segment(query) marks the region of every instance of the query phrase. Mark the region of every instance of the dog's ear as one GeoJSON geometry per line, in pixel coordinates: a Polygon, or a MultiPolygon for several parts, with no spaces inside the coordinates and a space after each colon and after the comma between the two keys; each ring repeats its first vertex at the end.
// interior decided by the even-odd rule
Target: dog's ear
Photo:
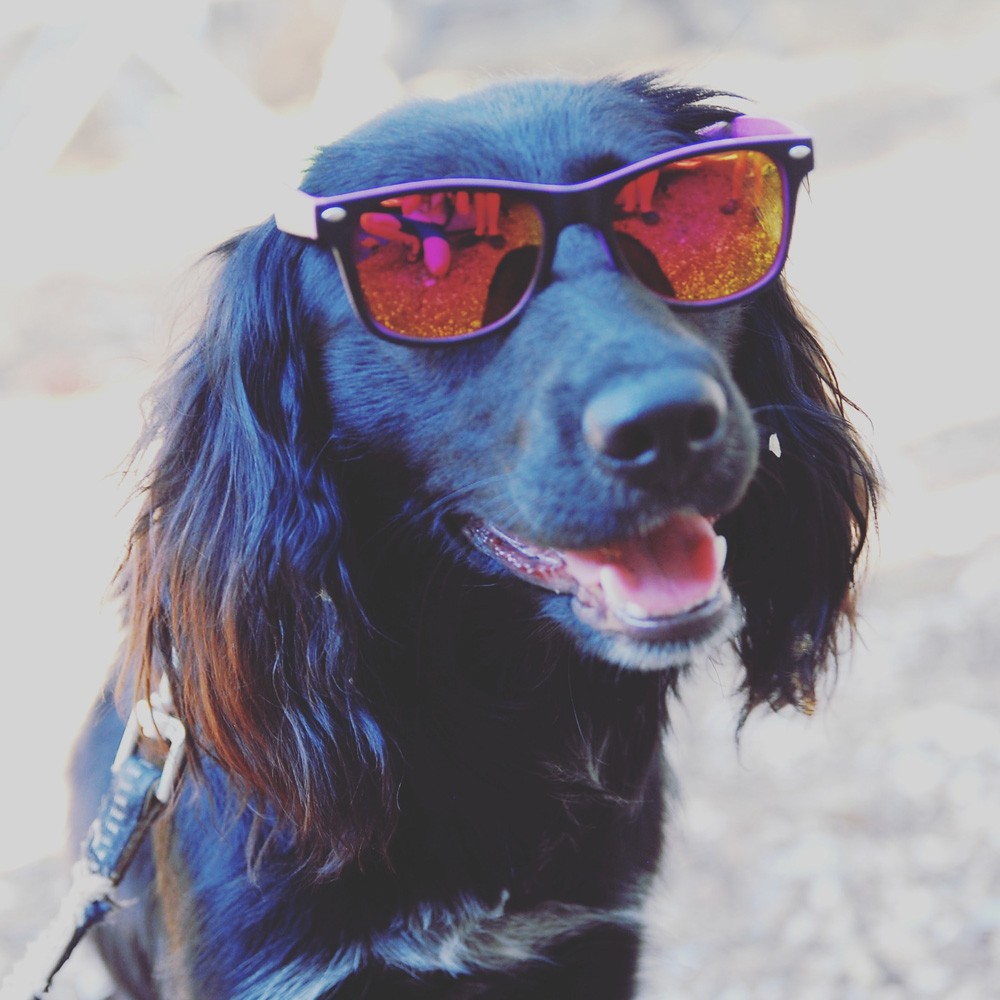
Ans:
{"type": "Polygon", "coordinates": [[[120,578],[126,600],[128,673],[146,691],[162,668],[171,672],[175,699],[200,753],[218,762],[250,801],[292,826],[314,872],[331,872],[362,850],[382,848],[393,821],[396,790],[390,750],[365,694],[360,667],[366,636],[365,618],[353,595],[332,463],[323,455],[330,442],[330,405],[322,382],[319,345],[299,281],[301,249],[269,223],[234,239],[217,252],[221,262],[203,325],[158,390],[143,443],[154,456],[142,485],[143,502],[120,578]]]}
{"type": "Polygon", "coordinates": [[[728,575],[745,608],[746,621],[736,644],[746,670],[747,711],[764,702],[776,708],[791,703],[811,711],[818,673],[835,652],[841,625],[854,625],[854,586],[858,563],[876,510],[878,476],[846,414],[852,405],[840,391],[828,358],[792,303],[784,284],[778,280],[757,296],[748,308],[745,334],[734,360],[735,375],[751,406],[762,435],[761,465],[743,503],[718,526],[731,543],[728,575]]]}

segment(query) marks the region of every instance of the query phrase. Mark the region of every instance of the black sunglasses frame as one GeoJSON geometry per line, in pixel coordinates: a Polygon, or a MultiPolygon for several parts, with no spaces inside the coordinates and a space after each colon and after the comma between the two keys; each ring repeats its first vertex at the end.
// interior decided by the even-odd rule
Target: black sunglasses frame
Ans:
{"type": "Polygon", "coordinates": [[[615,197],[625,184],[648,171],[673,163],[713,153],[752,151],[767,154],[780,170],[784,208],[780,243],[774,262],[764,275],[744,289],[723,297],[704,301],[680,300],[654,293],[672,308],[680,310],[698,310],[720,307],[750,296],[775,278],[783,268],[787,255],[798,190],[814,164],[811,136],[772,120],[741,116],[722,128],[742,133],[730,137],[710,138],[665,152],[580,183],[565,185],[478,178],[438,178],[330,196],[312,196],[300,191],[293,192],[275,216],[279,230],[316,241],[332,250],[354,310],[368,329],[383,338],[408,344],[435,344],[455,342],[485,336],[510,325],[524,310],[534,294],[548,282],[560,232],[569,225],[584,224],[592,226],[601,236],[613,262],[623,273],[632,274],[613,227],[615,197]],[[379,209],[385,199],[443,189],[517,194],[537,210],[542,222],[542,241],[534,274],[516,305],[500,319],[468,333],[438,338],[410,336],[384,328],[370,315],[350,244],[362,213],[379,209]],[[770,134],[754,135],[755,128],[770,134]]]}

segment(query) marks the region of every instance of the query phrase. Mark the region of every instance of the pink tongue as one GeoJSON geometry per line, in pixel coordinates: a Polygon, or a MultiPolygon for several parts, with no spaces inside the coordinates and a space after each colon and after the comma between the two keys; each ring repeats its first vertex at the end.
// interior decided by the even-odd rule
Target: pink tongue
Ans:
{"type": "Polygon", "coordinates": [[[641,617],[662,617],[679,614],[707,600],[720,582],[725,550],[707,518],[697,514],[675,514],[666,524],[648,535],[594,550],[562,552],[567,569],[583,588],[596,592],[602,591],[607,602],[641,617]]]}

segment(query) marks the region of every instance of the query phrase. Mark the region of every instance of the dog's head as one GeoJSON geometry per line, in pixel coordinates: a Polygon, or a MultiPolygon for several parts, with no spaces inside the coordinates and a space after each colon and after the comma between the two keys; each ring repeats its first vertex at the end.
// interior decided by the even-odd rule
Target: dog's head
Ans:
{"type": "MultiPolygon", "coordinates": [[[[875,475],[845,416],[845,404],[826,358],[777,279],[739,302],[702,310],[673,309],[617,261],[597,229],[568,217],[532,295],[514,321],[479,339],[416,345],[376,335],[354,314],[329,248],[264,225],[228,243],[207,320],[168,382],[151,433],[161,440],[126,574],[133,618],[132,646],[146,676],[175,651],[184,667],[179,696],[204,744],[255,791],[298,788],[285,804],[302,826],[322,799],[323,771],[306,761],[314,753],[340,763],[353,803],[392,796],[389,757],[370,688],[358,679],[379,632],[393,633],[392,606],[375,580],[437,614],[427,578],[386,583],[385,560],[401,534],[413,530],[469,586],[495,585],[500,608],[508,594],[553,624],[586,656],[628,669],[663,670],[733,638],[745,666],[748,704],[808,703],[843,618],[851,616],[854,573],[875,495],[875,475]]],[[[319,153],[303,187],[319,196],[452,176],[571,185],[695,141],[731,114],[706,104],[704,93],[667,88],[646,79],[591,84],[509,84],[451,103],[424,103],[396,110],[319,153]]]]}

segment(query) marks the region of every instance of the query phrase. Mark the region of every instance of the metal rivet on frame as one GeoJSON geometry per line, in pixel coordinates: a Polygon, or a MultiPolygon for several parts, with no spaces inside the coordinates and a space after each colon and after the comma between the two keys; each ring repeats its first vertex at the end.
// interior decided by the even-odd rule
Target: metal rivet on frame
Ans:
{"type": "Polygon", "coordinates": [[[810,155],[812,151],[811,147],[803,144],[792,146],[788,151],[788,155],[793,159],[799,160],[804,159],[810,155]]]}
{"type": "Polygon", "coordinates": [[[340,206],[331,206],[321,211],[320,216],[324,221],[334,223],[343,221],[347,216],[346,210],[340,206]]]}

